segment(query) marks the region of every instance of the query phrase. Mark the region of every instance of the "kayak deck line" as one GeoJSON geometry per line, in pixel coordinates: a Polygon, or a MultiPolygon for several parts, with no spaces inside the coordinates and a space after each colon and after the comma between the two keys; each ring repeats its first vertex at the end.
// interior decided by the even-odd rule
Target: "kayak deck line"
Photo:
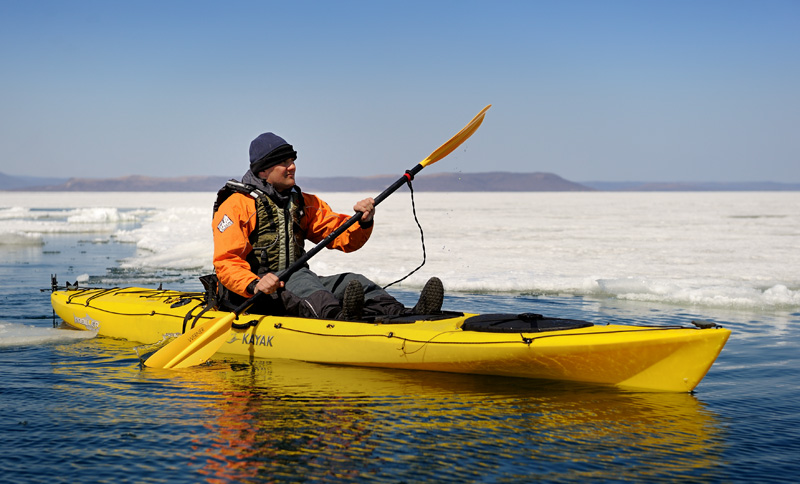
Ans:
{"type": "MultiPolygon", "coordinates": [[[[229,329],[216,355],[237,355],[257,359],[292,359],[315,363],[478,374],[581,382],[615,386],[634,390],[680,392],[692,391],[707,373],[727,341],[731,330],[714,326],[708,328],[676,326],[596,324],[577,320],[550,318],[531,314],[501,315],[446,312],[439,315],[424,316],[382,317],[359,321],[323,320],[271,315],[243,314],[238,317],[243,322],[229,329]]],[[[57,289],[50,294],[54,312],[70,327],[95,331],[100,335],[151,345],[188,332],[200,322],[227,316],[232,313],[209,308],[203,293],[140,288],[71,288],[65,290],[57,289]]]]}
{"type": "MultiPolygon", "coordinates": [[[[521,343],[530,346],[537,340],[548,338],[570,337],[577,336],[596,335],[597,333],[566,332],[562,334],[545,334],[528,337],[524,336],[525,332],[517,332],[522,338],[508,341],[433,341],[439,336],[450,333],[454,334],[463,332],[463,330],[455,330],[438,333],[430,339],[425,341],[406,338],[395,335],[394,332],[369,334],[327,334],[288,327],[282,323],[275,323],[274,329],[290,331],[309,335],[345,338],[378,337],[394,338],[409,342],[431,344],[473,344],[477,345],[484,344],[517,344],[521,343]]],[[[674,325],[661,327],[657,326],[638,325],[634,326],[624,326],[631,329],[608,331],[602,333],[606,335],[618,333],[628,333],[636,331],[657,331],[681,329],[696,330],[700,329],[674,325]]],[[[363,324],[372,324],[377,325],[386,323],[371,323],[363,322],[363,324]]],[[[332,330],[335,326],[332,324],[328,326],[332,330]]],[[[507,334],[516,334],[514,333],[504,333],[507,334]]]]}

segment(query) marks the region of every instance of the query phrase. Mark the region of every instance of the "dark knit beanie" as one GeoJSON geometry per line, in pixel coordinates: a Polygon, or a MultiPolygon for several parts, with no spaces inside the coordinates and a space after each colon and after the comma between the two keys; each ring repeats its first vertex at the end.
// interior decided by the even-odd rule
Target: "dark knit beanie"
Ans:
{"type": "Polygon", "coordinates": [[[272,133],[263,133],[250,143],[250,168],[253,173],[257,174],[261,171],[283,162],[290,158],[296,159],[298,153],[284,139],[272,133]]]}

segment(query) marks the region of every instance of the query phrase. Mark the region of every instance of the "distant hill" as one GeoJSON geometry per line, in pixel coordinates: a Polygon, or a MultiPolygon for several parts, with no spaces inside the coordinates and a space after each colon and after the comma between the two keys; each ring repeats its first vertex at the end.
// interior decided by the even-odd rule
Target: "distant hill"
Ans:
{"type": "Polygon", "coordinates": [[[136,175],[124,176],[125,177],[103,179],[95,178],[71,178],[59,184],[30,186],[13,189],[19,191],[75,191],[96,192],[137,191],[172,192],[195,191],[217,191],[228,179],[224,177],[216,177],[194,176],[165,178],[161,177],[149,177],[136,175]]]}
{"type": "MultiPolygon", "coordinates": [[[[419,174],[413,183],[415,191],[462,192],[485,191],[490,192],[595,191],[800,191],[800,184],[768,182],[718,183],[710,182],[573,182],[551,173],[530,173],[487,172],[483,173],[447,173],[419,174]]],[[[0,190],[23,191],[153,191],[157,192],[174,191],[217,191],[229,178],[222,176],[150,177],[135,175],[108,179],[88,178],[60,178],[12,176],[0,173],[0,190]]],[[[305,190],[311,192],[379,192],[398,179],[398,175],[383,175],[367,177],[308,177],[300,175],[297,183],[305,190]]]]}
{"type": "MultiPolygon", "coordinates": [[[[494,191],[514,192],[529,191],[589,191],[593,189],[549,173],[526,173],[489,172],[485,173],[439,173],[418,175],[413,182],[414,189],[420,191],[455,192],[494,191]]],[[[298,184],[306,191],[381,191],[398,179],[398,175],[382,175],[370,177],[334,177],[330,178],[298,177],[298,184]]]]}
{"type": "Polygon", "coordinates": [[[44,177],[22,176],[13,176],[0,172],[0,190],[8,190],[23,189],[35,186],[52,185],[56,185],[64,183],[69,179],[65,178],[52,178],[44,177]]]}
{"type": "MultiPolygon", "coordinates": [[[[494,172],[464,174],[444,173],[420,175],[413,181],[414,190],[422,191],[588,191],[592,189],[548,173],[515,173],[494,172]]],[[[162,178],[133,175],[124,177],[105,179],[72,178],[61,183],[49,185],[44,184],[12,187],[5,190],[31,191],[215,191],[222,187],[228,178],[219,176],[215,177],[186,177],[162,178]]],[[[298,177],[298,185],[310,192],[381,191],[398,179],[398,175],[382,175],[369,177],[298,177]]]]}

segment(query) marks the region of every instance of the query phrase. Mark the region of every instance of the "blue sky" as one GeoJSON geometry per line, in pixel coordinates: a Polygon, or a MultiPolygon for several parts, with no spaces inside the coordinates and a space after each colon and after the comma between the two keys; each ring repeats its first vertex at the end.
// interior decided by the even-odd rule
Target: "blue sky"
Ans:
{"type": "Polygon", "coordinates": [[[82,177],[214,175],[238,177],[247,169],[249,141],[268,130],[285,137],[299,151],[298,176],[402,174],[462,128],[485,104],[493,104],[481,129],[457,151],[426,172],[545,171],[576,181],[800,181],[800,2],[794,0],[600,1],[240,1],[0,1],[0,172],[15,175],[82,177]]]}

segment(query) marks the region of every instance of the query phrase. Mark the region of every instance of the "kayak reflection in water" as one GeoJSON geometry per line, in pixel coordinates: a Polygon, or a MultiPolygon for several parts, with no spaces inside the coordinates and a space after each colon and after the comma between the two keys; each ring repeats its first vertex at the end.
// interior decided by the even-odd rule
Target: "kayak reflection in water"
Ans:
{"type": "MultiPolygon", "coordinates": [[[[408,309],[382,288],[361,274],[347,273],[320,277],[306,266],[292,273],[285,283],[279,280],[280,273],[303,255],[305,239],[317,244],[348,220],[351,216],[335,213],[326,202],[314,195],[302,192],[295,182],[297,153],[291,144],[273,133],[263,133],[250,144],[250,167],[240,182],[231,180],[218,193],[214,208],[213,222],[215,283],[217,303],[224,309],[233,309],[257,292],[269,294],[249,309],[253,313],[327,319],[356,320],[366,316],[389,315],[434,314],[441,312],[443,290],[441,281],[434,277],[427,282],[416,306],[408,309]]],[[[373,230],[375,205],[372,197],[356,202],[352,209],[363,214],[358,223],[351,226],[326,247],[347,252],[358,250],[367,242],[373,230]]]]}

